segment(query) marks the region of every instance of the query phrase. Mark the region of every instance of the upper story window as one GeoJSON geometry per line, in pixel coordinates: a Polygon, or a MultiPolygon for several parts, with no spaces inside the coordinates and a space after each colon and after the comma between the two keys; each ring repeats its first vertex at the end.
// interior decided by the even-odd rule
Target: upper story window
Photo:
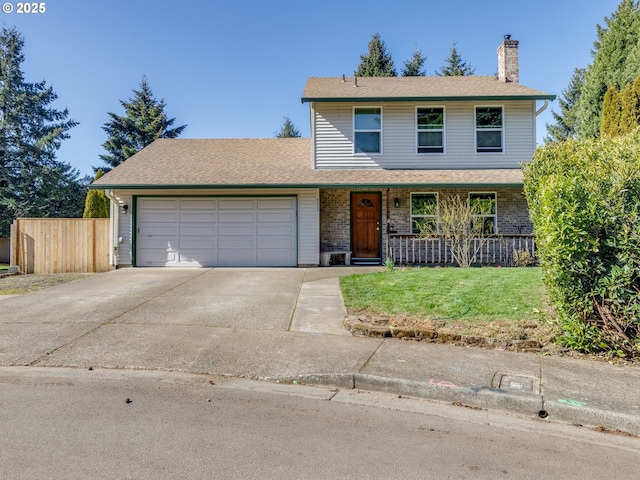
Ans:
{"type": "Polygon", "coordinates": [[[482,222],[482,230],[484,234],[497,234],[497,210],[496,193],[490,192],[473,192],[469,194],[469,206],[470,204],[472,218],[474,222],[478,221],[482,222]]]}
{"type": "Polygon", "coordinates": [[[475,114],[476,142],[476,151],[479,153],[488,153],[503,152],[503,130],[504,126],[503,119],[503,107],[476,107],[475,114]]]}
{"type": "Polygon", "coordinates": [[[431,107],[427,108],[421,107],[417,107],[417,136],[418,140],[417,153],[444,153],[444,107],[431,107]]]}
{"type": "Polygon", "coordinates": [[[365,108],[354,108],[354,153],[378,154],[382,153],[382,108],[367,107],[365,108]]]}
{"type": "Polygon", "coordinates": [[[437,193],[411,193],[411,232],[418,234],[429,234],[437,231],[438,213],[438,197],[437,193]]]}

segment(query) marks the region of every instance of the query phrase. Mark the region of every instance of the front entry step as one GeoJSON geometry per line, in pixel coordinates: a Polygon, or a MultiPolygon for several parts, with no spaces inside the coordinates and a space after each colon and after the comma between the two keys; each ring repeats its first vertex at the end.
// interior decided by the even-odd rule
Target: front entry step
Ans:
{"type": "Polygon", "coordinates": [[[360,258],[352,257],[351,260],[352,265],[379,265],[382,263],[381,258],[360,258]]]}

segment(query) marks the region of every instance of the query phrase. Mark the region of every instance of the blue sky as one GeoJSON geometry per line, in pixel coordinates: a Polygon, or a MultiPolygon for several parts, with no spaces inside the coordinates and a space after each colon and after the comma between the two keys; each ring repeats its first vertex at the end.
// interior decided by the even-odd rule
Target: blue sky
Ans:
{"type": "MultiPolygon", "coordinates": [[[[578,0],[496,1],[370,0],[366,2],[347,0],[252,0],[117,0],[99,1],[77,0],[48,0],[43,13],[17,14],[18,2],[11,1],[12,13],[0,13],[2,26],[18,28],[25,40],[23,68],[27,81],[46,81],[58,95],[57,108],[68,108],[71,118],[79,122],[59,151],[58,158],[77,168],[83,174],[93,174],[92,166],[102,165],[99,158],[106,135],[101,128],[108,119],[107,112],[124,113],[119,101],[128,99],[145,74],[156,98],[166,100],[168,116],[176,118],[176,125],[187,124],[181,138],[222,138],[273,137],[287,115],[305,136],[309,136],[309,106],[299,102],[307,77],[352,75],[373,33],[379,32],[399,71],[417,47],[427,56],[426,72],[433,75],[448,55],[454,40],[463,59],[475,66],[477,75],[493,75],[497,69],[496,49],[506,33],[519,41],[520,83],[558,96],[569,83],[574,68],[589,65],[597,26],[616,9],[621,0],[578,0]]],[[[538,119],[538,140],[542,141],[552,108],[557,109],[557,100],[538,119]]]]}

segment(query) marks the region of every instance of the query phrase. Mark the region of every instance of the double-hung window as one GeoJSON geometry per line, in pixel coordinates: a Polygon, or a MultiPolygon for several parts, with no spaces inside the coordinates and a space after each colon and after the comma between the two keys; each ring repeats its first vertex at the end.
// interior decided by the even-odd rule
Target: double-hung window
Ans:
{"type": "Polygon", "coordinates": [[[382,153],[382,109],[375,107],[367,107],[363,108],[357,107],[354,110],[354,153],[374,154],[378,154],[382,153]]]}
{"type": "Polygon", "coordinates": [[[437,231],[438,215],[438,197],[437,193],[411,193],[411,232],[417,234],[424,234],[428,235],[437,231]]]}
{"type": "Polygon", "coordinates": [[[503,136],[504,122],[503,107],[499,106],[492,106],[488,107],[476,107],[475,112],[476,146],[476,152],[481,153],[494,153],[503,152],[503,136]]]}
{"type": "Polygon", "coordinates": [[[473,192],[469,194],[469,202],[472,220],[473,223],[480,222],[482,223],[482,233],[490,235],[497,234],[497,210],[496,193],[480,192],[473,192]]]}
{"type": "Polygon", "coordinates": [[[418,107],[416,111],[417,125],[417,153],[444,153],[444,107],[418,107]]]}

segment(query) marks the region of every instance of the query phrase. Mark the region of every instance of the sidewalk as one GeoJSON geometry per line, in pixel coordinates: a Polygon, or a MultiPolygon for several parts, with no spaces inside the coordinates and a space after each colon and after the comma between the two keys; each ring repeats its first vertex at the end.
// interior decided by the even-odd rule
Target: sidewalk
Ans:
{"type": "MultiPolygon", "coordinates": [[[[223,321],[213,314],[242,301],[231,277],[225,275],[226,290],[207,297],[216,304],[194,305],[206,285],[227,272],[195,270],[179,272],[165,286],[166,279],[150,280],[146,272],[104,274],[109,281],[102,292],[97,280],[83,280],[26,296],[3,299],[0,320],[0,366],[23,366],[168,370],[241,377],[282,382],[295,382],[382,391],[454,403],[476,408],[496,409],[524,416],[623,431],[640,436],[640,369],[590,361],[390,339],[353,337],[341,326],[345,313],[337,277],[348,270],[318,268],[283,271],[268,271],[264,274],[274,276],[272,289],[277,297],[268,300],[281,315],[270,318],[271,312],[254,310],[250,318],[223,321]],[[94,303],[68,302],[83,295],[82,289],[93,292],[94,303]],[[117,300],[108,312],[99,309],[104,299],[117,300]],[[285,289],[292,288],[299,282],[297,298],[285,289]],[[265,317],[265,323],[258,325],[255,320],[265,317]],[[286,307],[291,299],[293,312],[286,307]]],[[[257,285],[247,294],[256,297],[264,294],[257,285]]]]}

